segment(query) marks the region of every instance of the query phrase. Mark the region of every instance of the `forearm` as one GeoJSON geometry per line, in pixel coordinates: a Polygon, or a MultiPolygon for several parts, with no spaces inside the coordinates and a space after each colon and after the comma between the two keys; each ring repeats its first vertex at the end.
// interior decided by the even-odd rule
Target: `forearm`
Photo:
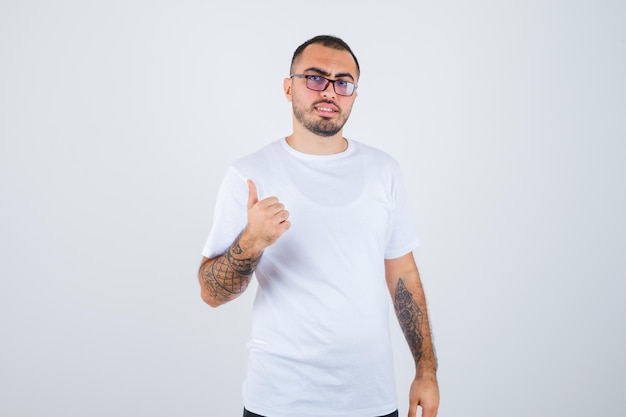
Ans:
{"type": "Polygon", "coordinates": [[[262,252],[248,247],[242,240],[242,236],[239,236],[227,251],[222,255],[212,259],[205,258],[200,267],[198,275],[201,287],[201,295],[203,300],[212,307],[216,307],[236,298],[245,291],[260,260],[262,252]]]}
{"type": "Polygon", "coordinates": [[[416,416],[418,405],[422,407],[422,417],[435,417],[439,404],[439,394],[437,378],[437,362],[432,340],[425,297],[419,273],[412,254],[408,253],[402,257],[385,260],[385,273],[387,282],[393,301],[394,308],[401,328],[404,334],[415,362],[416,372],[415,377],[411,385],[409,400],[409,416],[416,416]]]}
{"type": "Polygon", "coordinates": [[[415,271],[416,277],[398,277],[393,300],[394,308],[401,328],[406,339],[415,362],[416,370],[416,375],[419,377],[430,376],[435,377],[437,368],[437,362],[430,329],[424,293],[417,271],[415,271]]]}

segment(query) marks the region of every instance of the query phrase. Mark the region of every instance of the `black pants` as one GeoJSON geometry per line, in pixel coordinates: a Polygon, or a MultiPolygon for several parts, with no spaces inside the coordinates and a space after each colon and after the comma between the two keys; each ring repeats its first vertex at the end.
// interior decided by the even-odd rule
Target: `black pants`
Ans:
{"type": "MultiPolygon", "coordinates": [[[[247,410],[244,407],[244,410],[243,417],[265,417],[251,412],[247,410]]],[[[397,410],[387,415],[380,417],[398,417],[398,412],[397,410]]]]}

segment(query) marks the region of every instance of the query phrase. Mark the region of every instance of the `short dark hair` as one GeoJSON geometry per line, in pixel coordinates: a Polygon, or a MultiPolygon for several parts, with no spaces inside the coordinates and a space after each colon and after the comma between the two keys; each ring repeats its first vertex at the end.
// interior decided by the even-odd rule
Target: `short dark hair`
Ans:
{"type": "Polygon", "coordinates": [[[341,39],[337,37],[330,35],[318,35],[308,40],[298,47],[295,51],[292,58],[290,69],[290,74],[293,73],[293,68],[295,63],[302,54],[306,47],[312,44],[320,44],[326,47],[338,50],[345,50],[351,54],[356,64],[357,70],[357,77],[361,76],[360,75],[360,69],[358,61],[355,55],[347,43],[341,39]]]}

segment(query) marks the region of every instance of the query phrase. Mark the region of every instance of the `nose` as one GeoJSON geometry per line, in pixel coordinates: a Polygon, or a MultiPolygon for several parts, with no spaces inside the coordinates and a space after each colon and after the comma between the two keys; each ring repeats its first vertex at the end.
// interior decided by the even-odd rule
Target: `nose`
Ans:
{"type": "Polygon", "coordinates": [[[322,96],[327,98],[331,97],[335,97],[336,95],[334,88],[334,81],[329,80],[327,85],[325,89],[320,92],[322,96]]]}

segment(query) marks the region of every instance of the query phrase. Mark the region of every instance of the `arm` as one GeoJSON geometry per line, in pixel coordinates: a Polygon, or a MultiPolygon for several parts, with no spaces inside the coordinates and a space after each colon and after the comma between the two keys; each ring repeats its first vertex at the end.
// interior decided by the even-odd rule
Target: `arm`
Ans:
{"type": "Polygon", "coordinates": [[[244,230],[225,253],[214,258],[204,258],[200,266],[198,275],[201,288],[201,298],[212,307],[216,307],[236,298],[246,289],[259,262],[265,248],[272,244],[290,227],[289,214],[275,196],[259,201],[255,184],[250,180],[248,180],[249,191],[247,208],[248,216],[248,224],[244,230]]]}
{"type": "Polygon", "coordinates": [[[425,298],[418,270],[411,252],[399,258],[385,260],[385,268],[387,284],[391,294],[395,311],[415,362],[416,374],[411,386],[410,395],[409,417],[415,417],[418,405],[422,407],[422,417],[436,417],[439,401],[439,392],[436,374],[437,368],[437,362],[431,336],[425,298]]]}
{"type": "Polygon", "coordinates": [[[208,258],[204,257],[199,270],[199,279],[201,287],[201,296],[204,301],[212,307],[216,307],[238,297],[247,287],[262,255],[262,252],[253,252],[249,250],[244,251],[241,240],[243,235],[243,232],[231,246],[225,254],[214,258],[208,258]]]}

